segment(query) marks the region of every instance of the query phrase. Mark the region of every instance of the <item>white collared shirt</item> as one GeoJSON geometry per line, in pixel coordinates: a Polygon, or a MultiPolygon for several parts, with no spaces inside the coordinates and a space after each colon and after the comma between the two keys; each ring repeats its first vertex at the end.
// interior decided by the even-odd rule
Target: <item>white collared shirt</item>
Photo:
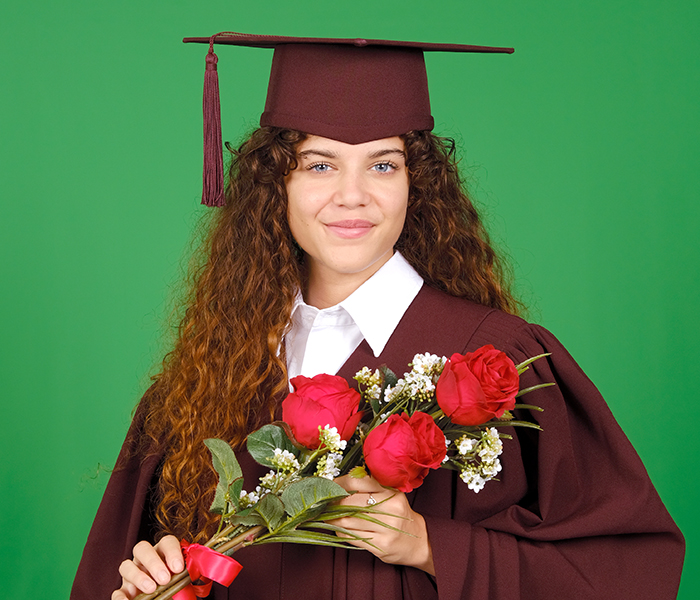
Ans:
{"type": "Polygon", "coordinates": [[[423,285],[423,279],[397,251],[379,270],[347,298],[335,306],[323,309],[318,309],[305,303],[299,292],[292,313],[292,327],[285,337],[287,366],[290,379],[300,374],[311,377],[320,373],[335,374],[365,338],[376,357],[380,355],[405,312],[423,285]]]}

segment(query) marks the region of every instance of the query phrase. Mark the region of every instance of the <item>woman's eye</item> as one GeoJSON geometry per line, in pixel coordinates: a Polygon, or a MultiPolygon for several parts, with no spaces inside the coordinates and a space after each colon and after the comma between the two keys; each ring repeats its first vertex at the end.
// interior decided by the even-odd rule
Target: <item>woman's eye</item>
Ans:
{"type": "Polygon", "coordinates": [[[376,171],[382,173],[387,173],[397,169],[397,166],[392,163],[388,162],[379,163],[371,167],[376,171]]]}

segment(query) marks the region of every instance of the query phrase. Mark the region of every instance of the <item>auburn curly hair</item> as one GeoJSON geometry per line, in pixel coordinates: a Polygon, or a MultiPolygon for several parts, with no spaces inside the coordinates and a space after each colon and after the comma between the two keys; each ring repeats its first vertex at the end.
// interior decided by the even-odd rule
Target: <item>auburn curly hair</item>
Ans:
{"type": "MultiPolygon", "coordinates": [[[[304,280],[304,259],[288,228],[285,177],[296,165],[296,147],[307,137],[301,132],[270,127],[257,129],[237,150],[232,150],[225,207],[213,213],[210,229],[197,254],[204,259],[192,270],[190,288],[174,349],[166,355],[159,373],[137,409],[142,428],[130,445],[142,455],[155,454],[163,456],[158,486],[156,515],[161,532],[202,541],[210,536],[216,520],[208,511],[217,481],[204,440],[209,437],[223,438],[239,448],[248,434],[273,418],[278,404],[288,388],[284,356],[279,351],[290,320],[294,299],[304,280]]],[[[516,314],[518,306],[505,283],[501,264],[458,174],[454,142],[425,131],[414,131],[401,136],[405,144],[410,186],[406,223],[396,247],[428,284],[450,294],[516,314]]]]}

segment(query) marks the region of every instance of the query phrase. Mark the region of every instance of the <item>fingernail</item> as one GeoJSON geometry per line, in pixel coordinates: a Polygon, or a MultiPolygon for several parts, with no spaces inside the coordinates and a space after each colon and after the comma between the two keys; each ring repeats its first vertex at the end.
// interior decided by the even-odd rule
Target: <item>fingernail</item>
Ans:
{"type": "Polygon", "coordinates": [[[155,591],[156,587],[157,587],[155,583],[150,579],[145,579],[147,580],[143,580],[141,588],[146,592],[150,593],[151,592],[155,591]]]}
{"type": "Polygon", "coordinates": [[[168,583],[170,579],[170,575],[168,571],[164,570],[163,570],[159,572],[157,576],[159,583],[164,584],[168,583]]]}
{"type": "Polygon", "coordinates": [[[184,568],[184,563],[180,560],[175,560],[173,563],[173,569],[177,572],[181,572],[184,568]]]}

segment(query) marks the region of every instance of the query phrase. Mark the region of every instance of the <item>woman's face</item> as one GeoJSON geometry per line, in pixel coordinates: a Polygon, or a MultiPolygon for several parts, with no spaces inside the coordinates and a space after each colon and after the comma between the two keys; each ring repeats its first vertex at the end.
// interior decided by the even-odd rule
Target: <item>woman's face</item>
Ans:
{"type": "Polygon", "coordinates": [[[400,137],[394,137],[354,145],[316,136],[310,136],[297,147],[298,166],[285,179],[288,196],[288,221],[294,238],[307,255],[310,281],[349,277],[359,281],[358,286],[380,268],[393,254],[393,248],[403,228],[408,203],[409,179],[405,162],[405,147],[400,137]]]}

